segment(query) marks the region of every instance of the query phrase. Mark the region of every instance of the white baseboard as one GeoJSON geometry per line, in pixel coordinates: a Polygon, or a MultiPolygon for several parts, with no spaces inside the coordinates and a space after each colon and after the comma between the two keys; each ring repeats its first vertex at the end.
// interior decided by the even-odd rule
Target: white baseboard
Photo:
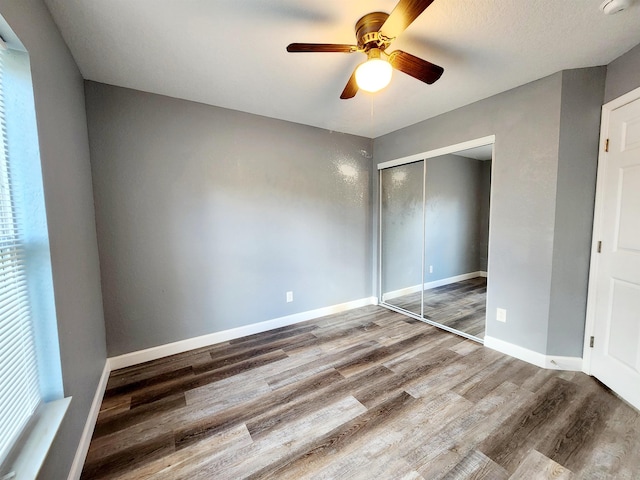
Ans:
{"type": "Polygon", "coordinates": [[[484,336],[484,346],[546,369],[564,370],[573,371],[582,371],[582,358],[578,357],[567,357],[542,354],[514,344],[488,336],[484,336]]]}
{"type": "Polygon", "coordinates": [[[109,376],[111,371],[109,359],[107,359],[94,396],[92,403],[73,462],[68,476],[68,480],[79,480],[81,475],[85,460],[87,455],[102,401],[106,388],[109,376]]]}
{"type": "Polygon", "coordinates": [[[459,275],[446,278],[424,283],[424,289],[427,290],[447,285],[458,282],[475,278],[483,276],[481,271],[477,271],[475,272],[471,272],[464,274],[459,275]]]}
{"type": "Polygon", "coordinates": [[[487,278],[488,276],[488,272],[486,271],[479,271],[479,276],[482,277],[487,278]]]}
{"type": "Polygon", "coordinates": [[[400,289],[385,293],[382,296],[382,301],[385,302],[389,300],[414,293],[420,292],[421,288],[420,284],[400,289]]]}
{"type": "Polygon", "coordinates": [[[368,305],[377,305],[378,301],[376,297],[368,297],[362,299],[290,315],[222,331],[196,337],[125,354],[109,358],[110,366],[112,370],[120,369],[149,361],[203,347],[282,327],[368,305]]]}
{"type": "MultiPolygon", "coordinates": [[[[487,277],[487,272],[479,271],[471,272],[424,283],[423,286],[424,290],[427,290],[478,277],[487,277]]],[[[413,293],[420,292],[421,290],[420,284],[419,284],[385,293],[382,297],[384,302],[385,301],[413,293]]]]}

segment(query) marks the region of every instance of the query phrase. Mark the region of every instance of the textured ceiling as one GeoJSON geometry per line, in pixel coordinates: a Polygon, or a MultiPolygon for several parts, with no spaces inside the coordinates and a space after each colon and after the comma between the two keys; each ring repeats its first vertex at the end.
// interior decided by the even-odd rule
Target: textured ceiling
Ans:
{"type": "Polygon", "coordinates": [[[365,59],[364,54],[287,54],[284,47],[293,42],[354,43],[354,24],[363,14],[373,11],[392,11],[396,0],[326,0],[322,2],[302,0],[45,0],[86,79],[175,97],[373,138],[565,69],[607,64],[640,42],[640,0],[623,12],[609,17],[599,11],[600,0],[436,0],[389,49],[402,49],[444,67],[443,77],[431,87],[396,71],[390,86],[375,95],[359,92],[353,100],[338,99],[354,67],[365,59]]]}

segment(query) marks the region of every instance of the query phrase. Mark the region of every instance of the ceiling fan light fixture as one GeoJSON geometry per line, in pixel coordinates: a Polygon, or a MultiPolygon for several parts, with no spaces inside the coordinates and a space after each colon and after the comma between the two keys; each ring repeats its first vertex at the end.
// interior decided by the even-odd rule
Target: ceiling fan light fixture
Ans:
{"type": "Polygon", "coordinates": [[[358,66],[355,73],[356,81],[359,89],[372,93],[379,91],[384,88],[390,83],[393,69],[390,63],[380,58],[380,49],[372,48],[368,53],[369,59],[365,62],[358,66]]]}

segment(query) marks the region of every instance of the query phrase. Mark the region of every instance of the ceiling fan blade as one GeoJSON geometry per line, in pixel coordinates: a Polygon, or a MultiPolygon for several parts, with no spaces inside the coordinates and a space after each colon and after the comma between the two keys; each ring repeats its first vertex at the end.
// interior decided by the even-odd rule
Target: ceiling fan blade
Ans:
{"type": "Polygon", "coordinates": [[[432,4],[434,0],[400,0],[385,22],[380,29],[380,33],[386,37],[392,39],[397,37],[428,7],[432,4]]]}
{"type": "Polygon", "coordinates": [[[318,52],[329,53],[333,52],[340,53],[352,53],[357,51],[357,46],[345,44],[324,44],[302,43],[293,43],[287,46],[287,51],[291,53],[306,52],[318,52]]]}
{"type": "Polygon", "coordinates": [[[342,99],[349,99],[354,97],[358,91],[358,86],[356,81],[355,70],[354,70],[345,87],[340,97],[342,99]]]}
{"type": "Polygon", "coordinates": [[[403,51],[397,50],[390,54],[389,59],[389,63],[396,69],[428,84],[432,84],[440,78],[444,70],[443,68],[403,51]]]}

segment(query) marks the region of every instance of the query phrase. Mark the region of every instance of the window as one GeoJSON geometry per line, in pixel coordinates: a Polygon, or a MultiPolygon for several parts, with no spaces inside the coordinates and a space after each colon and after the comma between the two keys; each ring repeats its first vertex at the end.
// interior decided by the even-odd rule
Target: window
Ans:
{"type": "Polygon", "coordinates": [[[48,236],[29,55],[0,15],[0,153],[0,478],[35,478],[71,399],[63,399],[63,393],[48,236]]]}
{"type": "Polygon", "coordinates": [[[5,50],[0,49],[0,219],[0,377],[2,381],[0,385],[0,460],[4,460],[9,450],[34,413],[40,401],[38,373],[26,279],[25,253],[20,234],[20,215],[16,210],[13,195],[10,165],[8,159],[3,81],[5,50]]]}

